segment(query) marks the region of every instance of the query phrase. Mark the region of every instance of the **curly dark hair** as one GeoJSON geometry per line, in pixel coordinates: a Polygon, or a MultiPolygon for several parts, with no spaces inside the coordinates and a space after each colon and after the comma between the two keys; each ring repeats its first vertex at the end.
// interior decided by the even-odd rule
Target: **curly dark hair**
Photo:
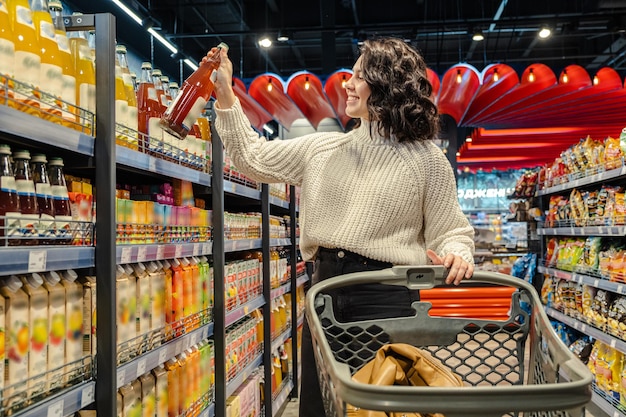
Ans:
{"type": "Polygon", "coordinates": [[[393,38],[366,39],[360,49],[362,61],[361,69],[363,77],[371,89],[371,94],[367,103],[370,121],[378,121],[379,134],[387,138],[394,135],[399,142],[410,141],[421,141],[435,138],[439,130],[439,114],[436,106],[430,98],[433,88],[427,77],[427,65],[419,52],[401,39],[393,38]]]}

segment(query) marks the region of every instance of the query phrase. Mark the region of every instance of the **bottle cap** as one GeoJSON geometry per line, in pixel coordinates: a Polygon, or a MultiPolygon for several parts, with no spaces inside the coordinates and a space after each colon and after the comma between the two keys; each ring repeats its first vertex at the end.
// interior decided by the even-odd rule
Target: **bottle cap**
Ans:
{"type": "Polygon", "coordinates": [[[51,157],[50,159],[49,157],[48,165],[51,166],[64,166],[64,163],[62,158],[58,157],[51,157]]]}
{"type": "Polygon", "coordinates": [[[25,276],[24,277],[25,281],[27,282],[30,287],[36,288],[40,287],[43,283],[44,282],[43,278],[40,274],[36,273],[32,273],[25,276]]]}
{"type": "Polygon", "coordinates": [[[133,269],[129,264],[125,264],[123,267],[125,272],[127,275],[131,275],[133,273],[133,269]]]}
{"type": "Polygon", "coordinates": [[[165,259],[161,261],[163,265],[163,268],[166,269],[170,269],[171,267],[171,266],[170,262],[166,259],[165,259]]]}
{"type": "Polygon", "coordinates": [[[60,282],[61,278],[57,272],[55,271],[50,271],[44,275],[44,278],[47,283],[51,285],[55,285],[60,282]]]}
{"type": "Polygon", "coordinates": [[[33,154],[31,160],[33,162],[38,162],[47,163],[47,160],[46,155],[42,154],[33,154]]]}
{"type": "Polygon", "coordinates": [[[11,149],[9,145],[4,144],[0,144],[0,154],[10,155],[11,153],[11,149]]]}
{"type": "Polygon", "coordinates": [[[126,53],[127,51],[127,49],[125,45],[118,44],[117,46],[116,44],[116,52],[121,53],[126,53]]]}
{"type": "Polygon", "coordinates": [[[142,62],[141,67],[142,70],[145,69],[151,70],[152,68],[152,64],[149,62],[142,62]]]}
{"type": "Polygon", "coordinates": [[[6,279],[4,283],[7,288],[13,293],[19,290],[23,285],[22,281],[16,276],[12,275],[7,278],[6,279]]]}
{"type": "Polygon", "coordinates": [[[156,262],[153,261],[147,264],[147,270],[149,273],[153,273],[155,272],[159,269],[156,262]]]}
{"type": "Polygon", "coordinates": [[[162,75],[161,80],[164,83],[169,83],[169,77],[165,75],[162,75]]]}
{"type": "Polygon", "coordinates": [[[219,48],[228,50],[229,48],[229,47],[226,43],[222,42],[216,46],[219,48]]]}
{"type": "Polygon", "coordinates": [[[13,158],[16,159],[25,159],[30,160],[30,152],[27,150],[20,150],[13,152],[13,158]]]}
{"type": "Polygon", "coordinates": [[[179,87],[178,83],[174,81],[173,81],[169,83],[170,89],[178,89],[179,87]]]}
{"type": "Polygon", "coordinates": [[[132,267],[134,271],[137,276],[142,276],[146,270],[146,268],[144,264],[140,262],[137,263],[132,265],[132,267]]]}
{"type": "Polygon", "coordinates": [[[73,270],[71,269],[67,269],[69,270],[64,271],[63,276],[65,279],[71,282],[73,282],[78,278],[78,274],[73,270]]]}
{"type": "Polygon", "coordinates": [[[121,265],[117,265],[116,268],[116,276],[119,277],[125,274],[125,270],[124,269],[121,265]]]}
{"type": "Polygon", "coordinates": [[[182,257],[181,262],[183,266],[188,266],[190,263],[189,259],[185,258],[183,258],[182,257]]]}
{"type": "Polygon", "coordinates": [[[48,5],[49,9],[54,8],[61,9],[62,11],[63,7],[62,4],[60,0],[49,0],[48,3],[48,5]]]}
{"type": "Polygon", "coordinates": [[[159,69],[156,68],[152,70],[152,75],[155,76],[162,76],[162,71],[159,69]]]}

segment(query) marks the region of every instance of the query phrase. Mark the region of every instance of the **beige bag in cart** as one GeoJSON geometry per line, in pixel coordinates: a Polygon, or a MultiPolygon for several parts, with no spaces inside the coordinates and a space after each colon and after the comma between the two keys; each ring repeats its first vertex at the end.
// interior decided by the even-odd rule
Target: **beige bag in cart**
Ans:
{"type": "MultiPolygon", "coordinates": [[[[462,379],[428,352],[408,344],[396,343],[386,345],[378,350],[375,357],[362,368],[353,375],[352,379],[357,382],[383,386],[399,385],[412,386],[463,387],[462,379]]],[[[398,417],[402,416],[411,417],[444,417],[440,414],[432,414],[424,415],[413,412],[408,413],[396,412],[388,413],[381,411],[371,411],[348,405],[346,414],[350,417],[398,417]]]]}

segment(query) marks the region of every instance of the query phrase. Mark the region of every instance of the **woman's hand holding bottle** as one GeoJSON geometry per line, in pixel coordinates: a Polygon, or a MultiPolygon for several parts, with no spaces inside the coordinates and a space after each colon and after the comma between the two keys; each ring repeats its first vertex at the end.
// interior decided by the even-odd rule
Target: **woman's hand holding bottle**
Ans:
{"type": "Polygon", "coordinates": [[[228,57],[228,51],[225,47],[217,51],[218,48],[212,48],[203,59],[203,62],[207,60],[209,56],[210,56],[217,52],[220,53],[221,64],[218,68],[215,81],[214,79],[214,92],[217,99],[217,103],[218,107],[223,109],[231,107],[235,103],[236,97],[232,88],[233,82],[233,66],[231,61],[228,57]]]}

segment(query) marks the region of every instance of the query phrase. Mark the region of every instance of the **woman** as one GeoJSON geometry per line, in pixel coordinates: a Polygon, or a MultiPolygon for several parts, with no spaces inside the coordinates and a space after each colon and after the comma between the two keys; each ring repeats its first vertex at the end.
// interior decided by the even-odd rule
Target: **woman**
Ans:
{"type": "MultiPolygon", "coordinates": [[[[334,276],[366,270],[376,270],[404,264],[440,264],[449,269],[447,284],[457,284],[473,275],[473,229],[459,207],[453,171],[443,152],[433,143],[439,124],[437,109],[430,99],[432,87],[427,78],[427,66],[418,52],[399,39],[384,38],[365,41],[346,86],[347,96],[346,113],[357,120],[356,127],[349,132],[315,133],[291,140],[266,141],[251,127],[232,88],[233,67],[225,49],[221,50],[221,62],[215,82],[216,106],[216,129],[236,167],[253,179],[267,183],[280,182],[301,186],[300,221],[301,229],[300,248],[304,260],[315,261],[313,283],[334,276]]],[[[389,317],[410,314],[413,294],[405,288],[368,284],[341,291],[335,295],[336,315],[342,321],[389,317]]],[[[305,323],[303,336],[300,416],[323,416],[324,412],[313,356],[309,329],[305,323]]]]}

